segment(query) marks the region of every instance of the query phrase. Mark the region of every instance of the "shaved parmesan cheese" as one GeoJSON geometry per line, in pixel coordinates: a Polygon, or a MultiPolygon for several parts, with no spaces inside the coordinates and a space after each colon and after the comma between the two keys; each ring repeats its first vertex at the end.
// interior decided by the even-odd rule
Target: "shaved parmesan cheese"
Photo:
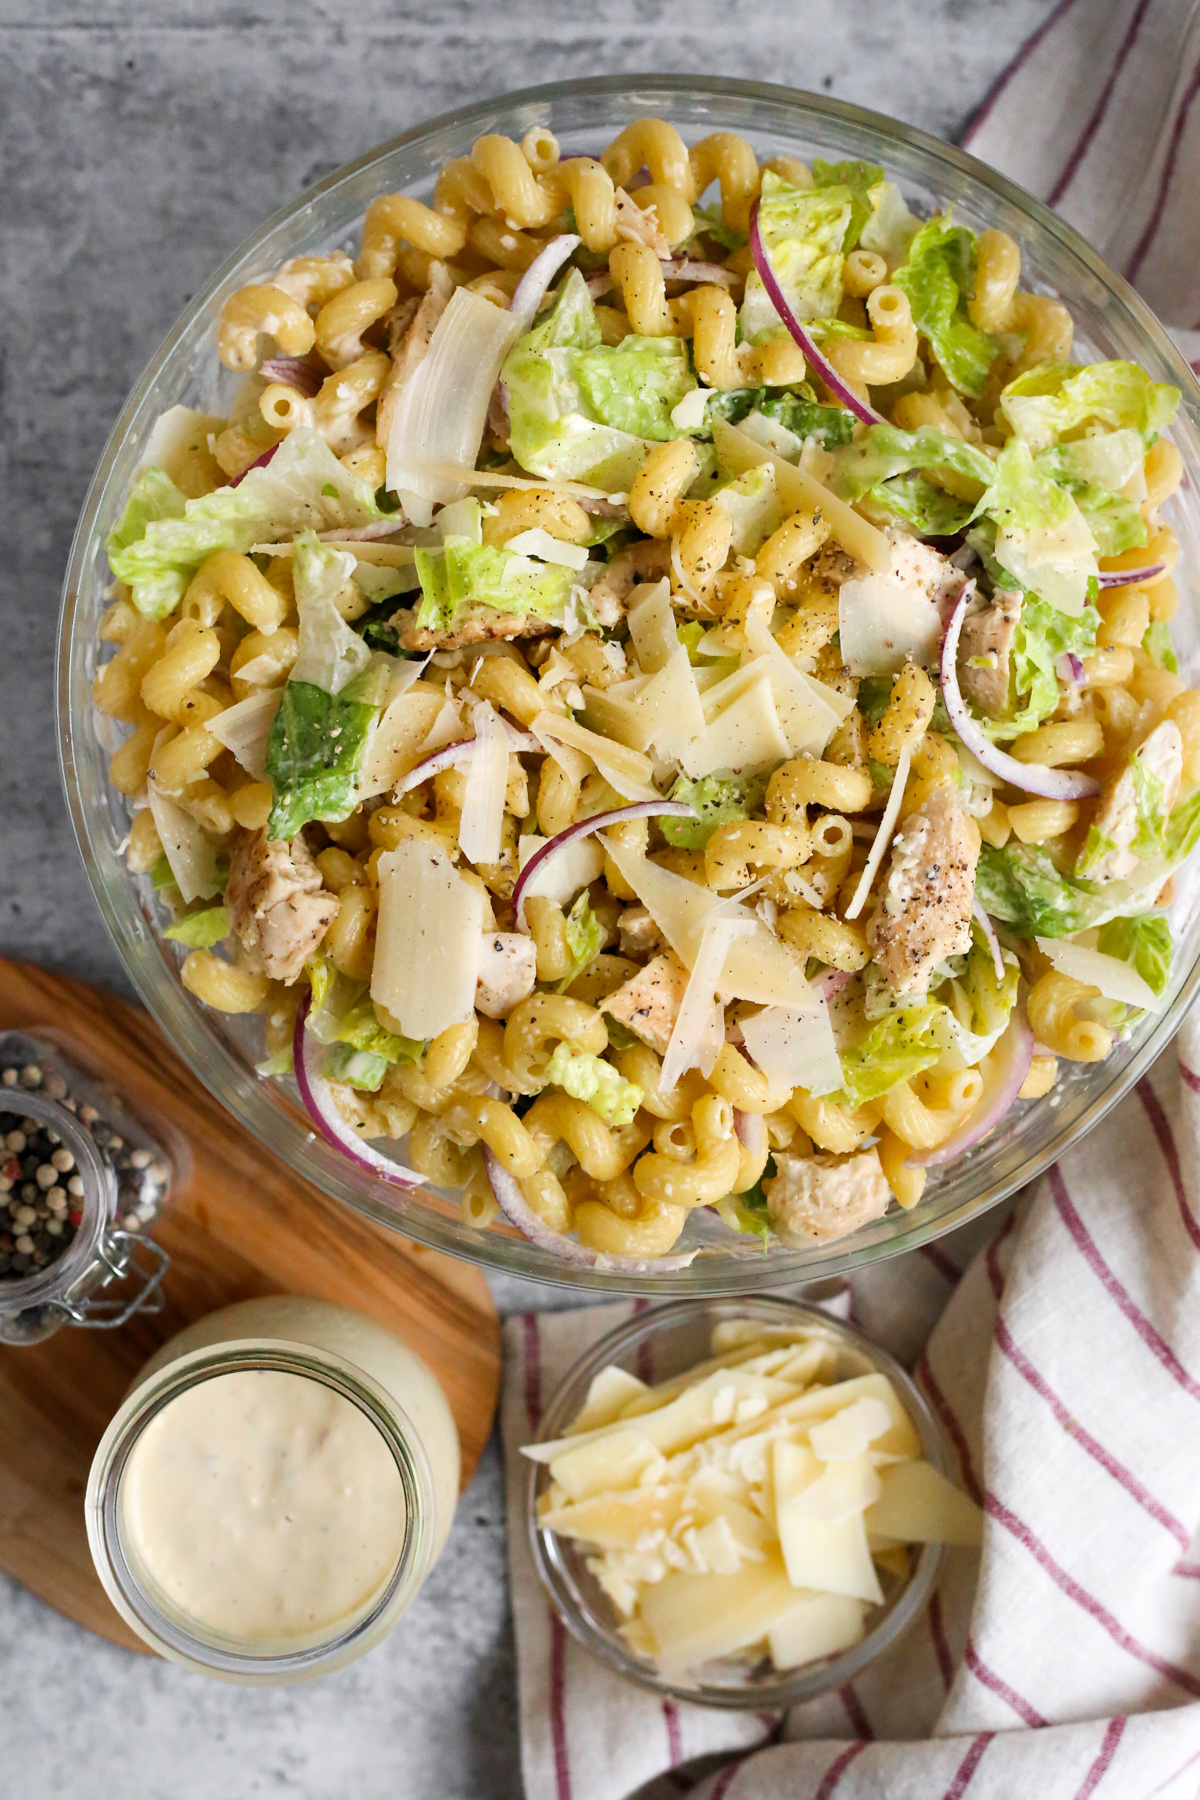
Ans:
{"type": "Polygon", "coordinates": [[[602,776],[623,797],[629,800],[655,800],[661,797],[652,783],[653,767],[648,757],[605,738],[572,719],[546,711],[535,716],[530,728],[540,741],[544,739],[576,749],[590,758],[602,776]]]}
{"type": "Polygon", "coordinates": [[[573,1421],[572,1430],[577,1433],[612,1423],[620,1415],[627,1404],[649,1393],[648,1385],[631,1373],[615,1365],[608,1365],[592,1379],[583,1408],[573,1421]]]}
{"type": "Polygon", "coordinates": [[[689,1669],[716,1657],[729,1655],[761,1640],[795,1605],[796,1593],[776,1552],[761,1562],[745,1562],[735,1575],[701,1574],[671,1569],[662,1580],[641,1590],[641,1612],[658,1660],[668,1669],[689,1669]]]}
{"type": "Polygon", "coordinates": [[[819,757],[833,732],[853,708],[853,700],[820,683],[798,670],[774,637],[766,621],[752,611],[746,618],[743,628],[747,643],[756,656],[763,658],[770,676],[776,706],[793,755],[811,754],[819,757]]]}
{"type": "Polygon", "coordinates": [[[844,916],[848,921],[857,918],[864,907],[876,874],[888,849],[902,803],[911,761],[911,749],[906,745],[900,754],[887,804],[856,890],[844,916]]]}
{"type": "Polygon", "coordinates": [[[779,1534],[789,1580],[797,1588],[815,1588],[879,1604],[883,1596],[868,1545],[862,1513],[832,1520],[799,1513],[792,1501],[777,1508],[779,1534]]]}
{"type": "Polygon", "coordinates": [[[691,968],[695,961],[706,919],[721,903],[717,895],[708,889],[652,862],[640,851],[634,849],[606,833],[603,838],[604,848],[624,878],[647,908],[670,947],[684,964],[691,968]]]}
{"type": "Polygon", "coordinates": [[[770,461],[775,470],[777,489],[785,515],[798,511],[821,514],[829,523],[835,540],[870,569],[882,572],[890,567],[891,549],[888,537],[809,473],[755,442],[746,432],[720,419],[713,422],[713,439],[721,466],[735,474],[770,461]]]}
{"type": "Polygon", "coordinates": [[[432,651],[422,659],[408,659],[396,661],[382,705],[385,710],[392,702],[406,694],[426,672],[432,656],[432,651]]]}
{"type": "Polygon", "coordinates": [[[809,1433],[809,1442],[816,1454],[827,1463],[859,1458],[865,1454],[873,1442],[889,1430],[892,1422],[888,1407],[878,1397],[864,1396],[828,1419],[812,1427],[809,1433]]]}
{"type": "Polygon", "coordinates": [[[713,911],[704,922],[700,944],[662,1065],[662,1083],[665,1089],[674,1088],[684,1073],[696,1066],[708,1077],[724,1042],[725,1031],[723,1007],[716,997],[716,988],[732,938],[753,929],[753,921],[713,911]]]}
{"type": "Polygon", "coordinates": [[[1054,968],[1063,974],[1097,988],[1104,998],[1152,1012],[1162,1012],[1166,1003],[1166,995],[1157,995],[1128,963],[1083,945],[1071,941],[1038,937],[1035,942],[1054,968]]]}
{"type": "Polygon", "coordinates": [[[459,845],[464,855],[474,864],[496,863],[500,858],[508,769],[508,738],[503,722],[490,704],[485,701],[474,707],[474,720],[476,749],[469,763],[459,830],[459,845]]]}
{"type": "Polygon", "coordinates": [[[458,287],[437,323],[424,358],[402,389],[391,420],[387,446],[386,486],[399,497],[407,518],[418,527],[431,524],[434,502],[450,503],[464,496],[465,482],[434,472],[438,464],[472,471],[481,443],[487,409],[503,361],[521,328],[520,319],[467,288],[458,287]]]}
{"type": "MultiPolygon", "coordinates": [[[[838,1521],[857,1516],[881,1497],[882,1489],[879,1475],[867,1456],[860,1455],[831,1462],[819,1457],[822,1467],[816,1479],[808,1482],[786,1502],[797,1516],[838,1521]]],[[[817,1431],[831,1428],[836,1421],[828,1421],[825,1427],[815,1427],[817,1431]]]]}
{"type": "Polygon", "coordinates": [[[206,727],[210,734],[232,752],[239,763],[247,772],[260,780],[265,774],[267,749],[272,725],[282,699],[282,689],[273,689],[252,695],[228,708],[207,722],[206,727]]]}
{"type": "Polygon", "coordinates": [[[162,792],[152,777],[147,782],[148,803],[173,878],[185,904],[220,893],[223,885],[218,868],[217,852],[195,820],[162,792]]]}
{"type": "Polygon", "coordinates": [[[461,879],[447,853],[429,843],[410,839],[378,858],[379,896],[375,951],[370,996],[397,1020],[401,1033],[419,1040],[430,1039],[452,1025],[473,1017],[479,942],[483,929],[484,898],[480,889],[461,879]]]}
{"type": "Polygon", "coordinates": [[[805,975],[805,963],[756,916],[750,932],[736,939],[730,946],[718,985],[723,996],[767,1005],[777,1001],[786,1006],[805,1008],[811,991],[805,975]]]}
{"type": "Polygon", "coordinates": [[[463,726],[459,708],[455,701],[447,697],[442,702],[420,746],[420,754],[427,755],[461,737],[463,726]]]}
{"type": "Polygon", "coordinates": [[[934,1467],[925,1461],[903,1461],[880,1471],[881,1493],[866,1515],[866,1527],[873,1535],[884,1536],[903,1542],[944,1542],[972,1547],[982,1543],[983,1517],[979,1508],[934,1467]]]}
{"type": "Polygon", "coordinates": [[[844,1083],[827,1003],[811,988],[812,1004],[798,1009],[780,1005],[767,1005],[762,1012],[742,1020],[743,1035],[747,1050],[775,1090],[783,1092],[802,1087],[815,1097],[839,1091],[844,1083]]]}
{"type": "MultiPolygon", "coordinates": [[[[556,854],[546,859],[533,874],[524,892],[525,899],[535,895],[545,897],[568,909],[578,894],[602,873],[604,865],[604,848],[596,837],[576,838],[562,847],[556,854]]],[[[522,870],[535,852],[550,840],[535,833],[527,833],[518,839],[518,864],[522,870]]]]}
{"type": "Polygon", "coordinates": [[[859,1600],[840,1595],[811,1592],[798,1595],[792,1608],[772,1626],[768,1633],[770,1656],[777,1670],[786,1670],[836,1655],[860,1642],[865,1635],[864,1604],[859,1600]]]}
{"type": "Polygon", "coordinates": [[[507,540],[504,548],[516,554],[536,558],[542,562],[564,566],[577,570],[582,569],[588,560],[587,546],[578,546],[561,541],[551,536],[544,528],[536,527],[524,531],[507,540]]]}
{"type": "Polygon", "coordinates": [[[705,731],[705,721],[701,698],[694,679],[686,648],[680,645],[657,673],[651,677],[638,697],[638,707],[642,717],[650,723],[650,735],[647,741],[662,758],[681,763],[688,748],[705,731]]]}
{"type": "Polygon", "coordinates": [[[634,683],[622,683],[620,694],[611,688],[604,691],[587,685],[582,690],[584,702],[583,719],[588,728],[615,742],[641,752],[649,749],[658,721],[656,710],[644,708],[634,683]]]}
{"type": "Polygon", "coordinates": [[[877,676],[897,673],[909,660],[926,667],[936,662],[944,633],[941,615],[931,600],[891,574],[870,574],[843,582],[839,595],[839,638],[843,663],[850,674],[857,676],[877,676]]]}
{"type": "Polygon", "coordinates": [[[789,743],[783,732],[774,702],[770,677],[764,671],[729,705],[715,715],[702,733],[687,746],[680,761],[691,779],[698,779],[719,769],[739,769],[755,768],[785,760],[790,754],[789,743]]]}
{"type": "Polygon", "coordinates": [[[640,1431],[626,1430],[601,1436],[587,1443],[564,1451],[550,1463],[551,1477],[574,1502],[602,1492],[636,1487],[653,1466],[662,1462],[661,1452],[640,1431]]]}
{"type": "Polygon", "coordinates": [[[643,672],[652,674],[665,667],[680,646],[671,603],[669,582],[665,578],[657,583],[636,588],[630,599],[627,620],[636,658],[643,672]]]}
{"type": "Polygon", "coordinates": [[[679,430],[684,432],[701,429],[704,424],[707,403],[716,390],[698,385],[686,394],[674,407],[670,415],[671,421],[679,430]]]}

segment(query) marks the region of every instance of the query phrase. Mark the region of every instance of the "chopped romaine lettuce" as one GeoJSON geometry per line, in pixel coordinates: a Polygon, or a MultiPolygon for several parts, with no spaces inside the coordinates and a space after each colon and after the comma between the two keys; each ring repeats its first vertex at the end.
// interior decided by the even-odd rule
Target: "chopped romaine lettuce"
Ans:
{"type": "MultiPolygon", "coordinates": [[[[842,185],[810,189],[799,189],[769,170],[763,176],[758,215],[758,231],[772,269],[796,318],[807,320],[836,316],[842,297],[843,244],[853,209],[851,193],[842,185]]],[[[753,343],[781,326],[779,316],[756,270],[748,273],[740,319],[743,337],[753,343]]]]}
{"type": "Polygon", "coordinates": [[[737,424],[759,415],[786,433],[783,453],[793,460],[798,457],[805,442],[813,438],[824,448],[831,450],[850,442],[855,422],[853,414],[841,407],[819,404],[810,390],[799,392],[785,389],[748,388],[731,390],[711,396],[706,404],[705,427],[710,430],[714,418],[737,424]]]}
{"type": "Polygon", "coordinates": [[[999,741],[1032,731],[1055,711],[1063,695],[1055,663],[1065,651],[1084,657],[1095,653],[1099,616],[1094,607],[1088,604],[1077,617],[1063,612],[1039,599],[1036,594],[1026,592],[1012,642],[1010,691],[1014,699],[1014,710],[1009,718],[987,721],[988,735],[999,741]]]}
{"type": "Polygon", "coordinates": [[[299,650],[291,675],[292,681],[314,685],[335,696],[368,666],[372,654],[361,636],[346,623],[335,601],[352,580],[356,565],[353,555],[320,542],[312,532],[304,532],[294,541],[293,570],[299,630],[299,650]]]}
{"type": "MultiPolygon", "coordinates": [[[[255,544],[291,540],[298,532],[331,530],[367,523],[382,516],[370,487],[347,470],[316,432],[302,426],[289,434],[266,465],[250,469],[239,482],[185,503],[182,511],[149,517],[137,538],[125,537],[137,524],[128,507],[110,541],[109,560],[114,576],[130,586],[133,604],[148,617],[162,618],[177,605],[198,565],[213,551],[228,548],[243,552],[255,544]]],[[[160,503],[170,503],[160,485],[155,489],[160,503]]]]}
{"type": "Polygon", "coordinates": [[[842,243],[843,254],[848,254],[859,242],[864,228],[872,216],[878,192],[885,180],[885,170],[861,160],[840,161],[834,165],[816,157],[810,167],[816,189],[841,186],[850,194],[851,210],[842,243]]]}
{"type": "Polygon", "coordinates": [[[670,418],[671,411],[696,384],[682,340],[672,337],[650,339],[631,336],[614,348],[602,344],[592,299],[580,271],[572,270],[548,316],[514,345],[501,372],[508,396],[511,450],[523,468],[544,476],[589,481],[612,490],[627,490],[644,456],[645,442],[679,435],[670,418]]]}
{"type": "Polygon", "coordinates": [[[763,1189],[763,1181],[777,1175],[777,1167],[773,1157],[768,1156],[762,1175],[754,1185],[743,1193],[726,1197],[716,1202],[716,1211],[725,1224],[737,1233],[758,1236],[765,1255],[768,1250],[772,1236],[767,1198],[763,1189]]]}
{"type": "MultiPolygon", "coordinates": [[[[155,522],[183,518],[186,508],[186,497],[161,468],[150,468],[143,471],[132,488],[120,518],[106,540],[106,552],[110,561],[143,538],[149,525],[155,522]]],[[[158,616],[143,605],[141,610],[149,612],[149,616],[158,616]]]]}
{"type": "Polygon", "coordinates": [[[854,501],[887,480],[908,471],[946,468],[980,482],[983,489],[990,492],[998,467],[983,449],[928,425],[911,432],[890,424],[873,424],[857,439],[834,452],[830,483],[844,500],[854,501]]]}
{"type": "Polygon", "coordinates": [[[557,991],[565,992],[577,977],[603,949],[607,938],[606,927],[591,908],[587,889],[583,889],[576,899],[565,919],[565,937],[572,959],[572,966],[568,974],[557,983],[557,991]]]}
{"type": "Polygon", "coordinates": [[[1132,917],[1121,917],[1109,921],[1100,931],[1097,946],[1101,952],[1127,962],[1147,984],[1155,995],[1161,995],[1167,987],[1171,970],[1172,947],[1170,924],[1165,915],[1158,912],[1149,912],[1132,917]]]}
{"type": "Polygon", "coordinates": [[[267,828],[271,840],[291,839],[308,820],[339,821],[349,816],[357,804],[359,780],[378,714],[378,706],[354,698],[355,683],[336,696],[311,682],[288,681],[268,739],[266,772],[273,789],[273,804],[267,828]]]}
{"type": "Polygon", "coordinates": [[[327,1078],[341,1081],[363,1091],[378,1092],[389,1066],[387,1059],[374,1053],[355,1049],[347,1043],[337,1043],[323,1071],[327,1078]]]}
{"type": "Polygon", "coordinates": [[[564,1041],[557,1045],[545,1071],[545,1081],[580,1100],[610,1125],[621,1126],[631,1123],[641,1103],[643,1089],[621,1077],[618,1070],[598,1056],[575,1048],[564,1041]]]}
{"type": "Polygon", "coordinates": [[[969,520],[973,510],[971,502],[953,496],[916,471],[911,471],[881,483],[867,491],[868,498],[918,536],[932,538],[952,537],[961,532],[969,520]]]}
{"type": "Polygon", "coordinates": [[[231,916],[227,906],[219,905],[186,914],[165,930],[164,936],[192,948],[210,948],[228,937],[231,929],[231,916]]]}
{"type": "Polygon", "coordinates": [[[1187,798],[1176,803],[1170,815],[1164,835],[1164,851],[1168,867],[1173,869],[1190,856],[1200,841],[1200,789],[1187,798]]]}
{"type": "Polygon", "coordinates": [[[562,620],[572,583],[573,571],[561,565],[542,563],[509,550],[476,543],[465,537],[448,537],[442,551],[417,550],[416,562],[423,598],[415,619],[420,629],[444,629],[451,624],[461,603],[469,601],[511,614],[530,614],[557,622],[562,620]]]}
{"type": "Polygon", "coordinates": [[[903,262],[920,227],[920,223],[909,210],[901,192],[895,183],[885,180],[872,194],[874,210],[863,229],[860,240],[861,247],[882,256],[891,271],[903,262]]]}
{"type": "Polygon", "coordinates": [[[1068,614],[1079,614],[1098,575],[1095,540],[1075,500],[1035,463],[1027,444],[1015,437],[1006,443],[995,465],[992,484],[976,509],[991,518],[997,526],[993,557],[1021,585],[1068,614]]]}
{"type": "Polygon", "coordinates": [[[720,483],[708,497],[727,513],[732,523],[732,549],[737,556],[754,557],[765,542],[783,523],[784,511],[777,493],[774,465],[768,462],[746,470],[731,481],[720,483]]]}
{"type": "Polygon", "coordinates": [[[974,285],[975,235],[966,227],[952,225],[949,210],[924,224],[912,239],[905,262],[893,273],[892,281],[908,295],[916,328],[928,341],[936,359],[955,388],[971,397],[979,396],[999,349],[998,342],[972,325],[967,313],[967,301],[974,285]]]}
{"type": "Polygon", "coordinates": [[[674,847],[692,850],[702,849],[719,826],[745,819],[761,808],[765,785],[761,776],[712,774],[693,781],[681,776],[671,790],[671,799],[693,806],[700,818],[665,817],[659,821],[664,839],[674,847]]]}
{"type": "Polygon", "coordinates": [[[1165,835],[1169,814],[1166,799],[1166,787],[1163,779],[1152,770],[1140,755],[1135,754],[1131,760],[1130,771],[1133,781],[1137,819],[1137,829],[1130,847],[1143,860],[1161,857],[1165,852],[1165,835]]]}
{"type": "Polygon", "coordinates": [[[1173,674],[1178,674],[1179,668],[1178,659],[1173,645],[1169,626],[1165,621],[1157,620],[1150,624],[1142,640],[1142,649],[1162,668],[1173,674]]]}
{"type": "Polygon", "coordinates": [[[966,958],[962,973],[938,990],[938,998],[946,1007],[951,1041],[941,1060],[943,1069],[960,1069],[975,1066],[993,1047],[1005,1030],[1017,998],[1021,970],[1014,956],[1005,956],[1003,980],[997,980],[992,952],[978,923],[972,923],[972,946],[966,958]]]}
{"type": "Polygon", "coordinates": [[[725,223],[720,204],[708,207],[697,205],[692,208],[696,235],[705,235],[727,250],[732,252],[743,248],[747,241],[747,233],[725,223]]]}
{"type": "Polygon", "coordinates": [[[976,877],[976,894],[986,913],[1012,926],[1019,937],[1065,937],[1097,924],[1127,904],[1128,884],[1112,883],[1102,886],[1059,871],[1046,851],[1036,846],[1011,843],[1001,850],[983,843],[976,877]]]}
{"type": "Polygon", "coordinates": [[[1095,440],[1084,440],[1079,444],[1060,445],[1039,453],[1035,460],[1038,468],[1049,475],[1060,487],[1073,496],[1090,529],[1099,555],[1114,556],[1129,548],[1145,544],[1148,536],[1146,524],[1134,502],[1120,493],[1089,478],[1082,472],[1090,460],[1076,453],[1095,440]]]}
{"type": "Polygon", "coordinates": [[[1083,366],[1064,363],[1039,364],[1010,382],[1001,395],[1000,407],[1015,434],[1035,450],[1046,448],[1065,435],[1097,423],[1114,430],[1131,428],[1142,434],[1145,445],[1170,424],[1180,397],[1178,388],[1156,383],[1138,365],[1123,361],[1109,361],[1083,366]]]}
{"type": "Polygon", "coordinates": [[[887,1092],[900,1081],[910,1079],[933,1065],[943,1053],[945,1033],[939,1022],[946,1009],[935,1002],[898,1007],[872,1025],[856,1045],[839,1050],[846,1100],[854,1109],[887,1092]]]}

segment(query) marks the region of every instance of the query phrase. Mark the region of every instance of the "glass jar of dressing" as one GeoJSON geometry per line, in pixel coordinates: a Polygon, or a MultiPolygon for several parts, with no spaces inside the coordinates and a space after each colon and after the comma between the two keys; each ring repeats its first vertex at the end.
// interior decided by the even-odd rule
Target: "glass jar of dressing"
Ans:
{"type": "Polygon", "coordinates": [[[303,1297],[272,1296],[221,1309],[181,1331],[147,1363],[106,1432],[91,1467],[86,1503],[90,1548],[106,1592],[129,1625],[157,1652],[202,1674],[250,1684],[285,1684],[331,1672],[373,1648],[407,1610],[444,1545],[457,1499],[460,1455],[456,1427],[443,1391],[425,1363],[377,1322],[350,1308],[303,1297]]]}

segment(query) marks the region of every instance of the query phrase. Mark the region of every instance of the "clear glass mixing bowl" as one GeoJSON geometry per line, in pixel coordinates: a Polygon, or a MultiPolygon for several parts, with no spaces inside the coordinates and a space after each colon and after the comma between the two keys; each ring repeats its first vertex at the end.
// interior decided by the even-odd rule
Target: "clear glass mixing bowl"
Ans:
{"type": "Polygon", "coordinates": [[[628,76],[548,85],[467,108],[411,130],[335,174],[269,220],[203,288],[153,357],[115,425],[83,508],[65,582],[59,644],[58,718],[64,779],[75,831],[95,895],[141,997],[190,1067],[261,1143],[330,1194],[376,1220],[437,1248],[517,1274],[569,1285],[670,1295],[746,1292],[830,1276],[930,1241],[1000,1200],[1045,1168],[1110,1110],[1168,1043],[1200,981],[1200,878],[1183,878],[1172,910],[1177,950],[1168,1007],[1139,1026],[1102,1065],[1076,1065],[1047,1099],[1019,1104],[990,1137],[933,1177],[920,1203],[908,1213],[896,1210],[846,1239],[801,1251],[775,1246],[765,1259],[756,1240],[737,1237],[703,1209],[687,1227],[705,1240],[703,1254],[686,1270],[630,1276],[569,1268],[500,1224],[481,1232],[462,1221],[455,1196],[430,1190],[404,1197],[357,1170],[314,1134],[290,1084],[259,1078],[254,1023],[209,1012],[183,989],[145,878],[130,877],[118,852],[128,824],[124,800],[107,784],[110,726],[94,712],[89,694],[99,646],[95,631],[111,586],[103,546],[160,413],[181,402],[214,414],[227,411],[238,380],[216,360],[216,323],[224,298],[298,254],[354,248],[367,204],[380,192],[406,190],[428,200],[438,168],[490,131],[520,138],[533,125],[549,126],[568,152],[598,151],[630,120],[652,114],[668,118],[691,142],[719,127],[741,132],[761,155],[862,157],[886,166],[916,210],[928,213],[951,204],[964,223],[1002,228],[1022,246],[1023,284],[1062,296],[1071,308],[1084,357],[1131,359],[1184,393],[1173,434],[1188,473],[1169,511],[1182,545],[1177,580],[1186,598],[1175,624],[1183,674],[1200,677],[1200,633],[1191,595],[1200,574],[1200,517],[1191,502],[1200,484],[1200,389],[1182,356],[1139,298],[1070,227],[1011,183],[965,154],[900,123],[830,99],[754,83],[680,76],[628,76]]]}

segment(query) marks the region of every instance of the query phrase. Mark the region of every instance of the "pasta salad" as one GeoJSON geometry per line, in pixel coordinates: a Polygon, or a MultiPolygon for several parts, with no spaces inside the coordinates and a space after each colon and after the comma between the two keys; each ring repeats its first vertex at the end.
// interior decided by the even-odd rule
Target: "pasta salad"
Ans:
{"type": "Polygon", "coordinates": [[[107,549],[115,584],[94,703],[123,727],[110,778],[131,807],[126,863],[158,892],[188,991],[215,1010],[263,1016],[265,1077],[294,1080],[316,1126],[355,1163],[395,1186],[453,1188],[470,1224],[509,1223],[571,1264],[622,1269],[681,1267],[707,1242],[816,1245],[919,1201],[930,1171],[988,1135],[1016,1102],[1049,1094],[1064,1063],[1101,1061],[1169,984],[1171,876],[1200,840],[1200,693],[1184,686],[1171,644],[1176,538],[1159,513],[1182,476],[1168,430],[1180,395],[1130,363],[1073,361],[1071,316],[1061,300],[1022,289],[1019,246],[1004,232],[914,215],[882,167],[770,157],[725,131],[688,148],[667,122],[639,120],[597,157],[563,154],[549,130],[483,138],[440,173],[432,204],[384,193],[368,207],[358,254],[299,255],[226,300],[216,333],[220,361],[243,377],[228,417],[175,407],[162,418],[107,549]]]}

